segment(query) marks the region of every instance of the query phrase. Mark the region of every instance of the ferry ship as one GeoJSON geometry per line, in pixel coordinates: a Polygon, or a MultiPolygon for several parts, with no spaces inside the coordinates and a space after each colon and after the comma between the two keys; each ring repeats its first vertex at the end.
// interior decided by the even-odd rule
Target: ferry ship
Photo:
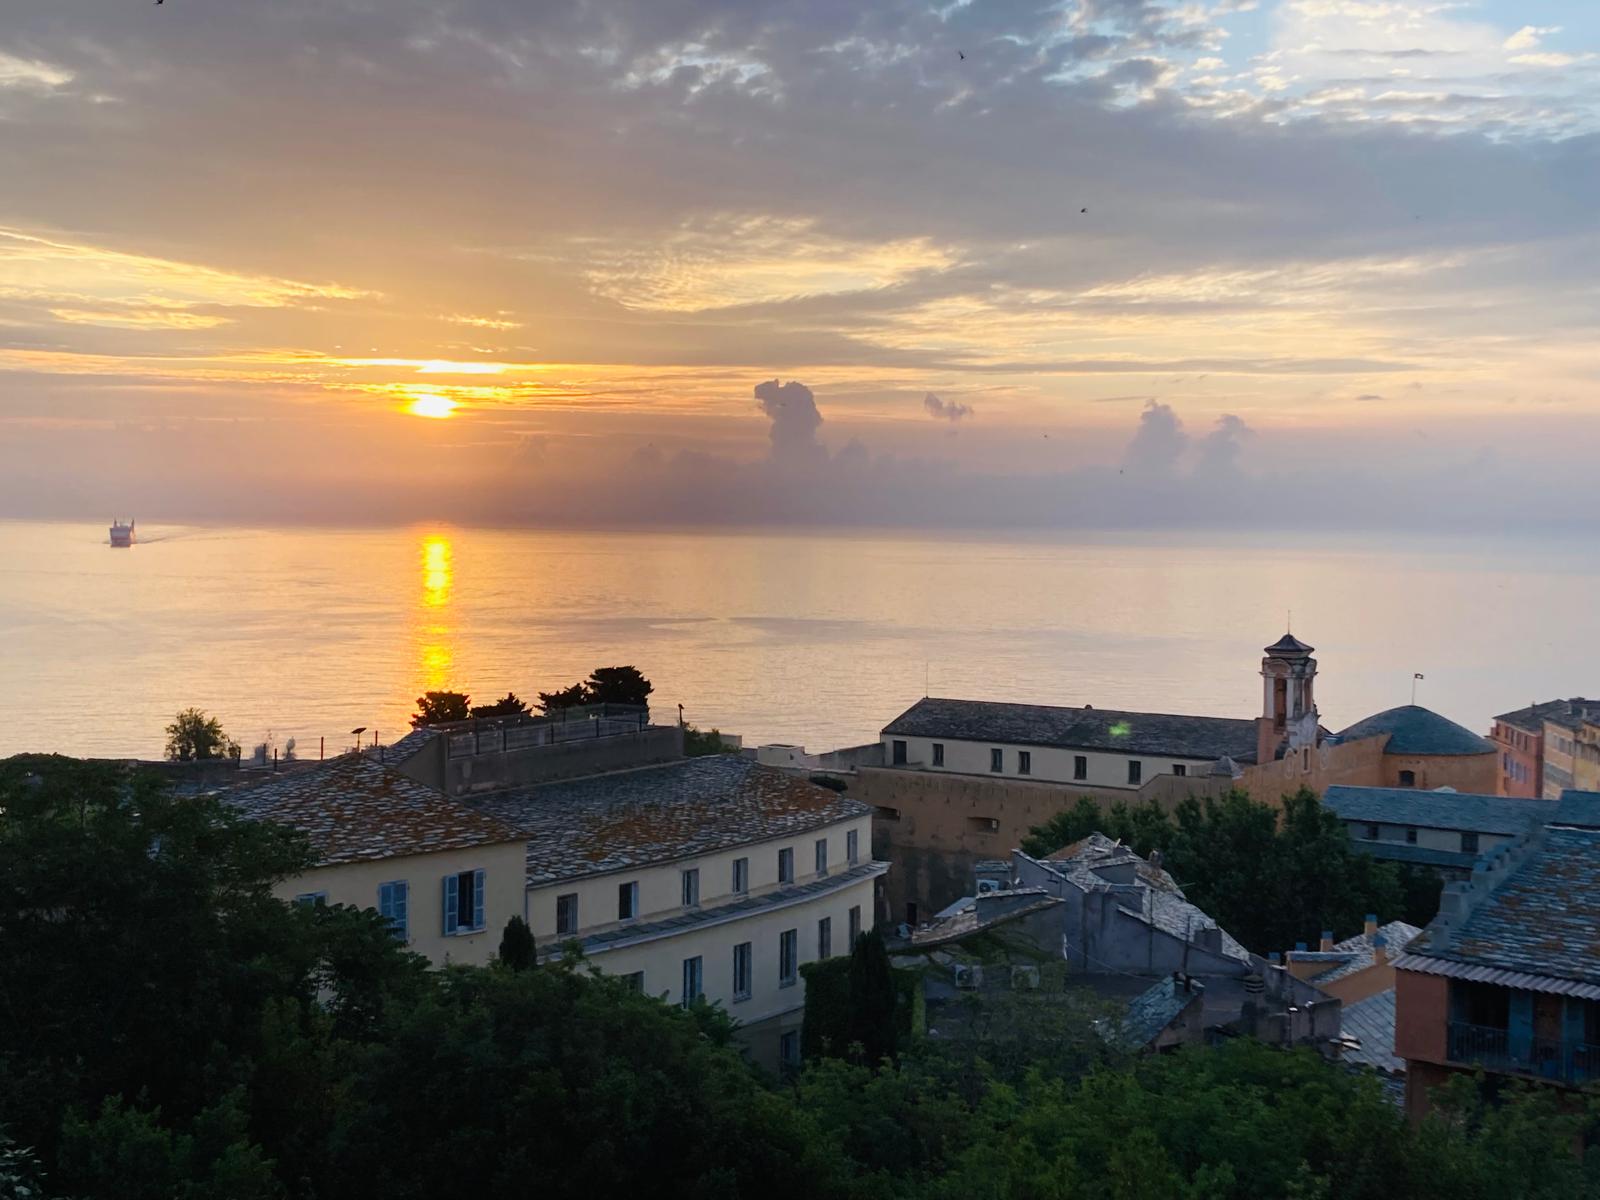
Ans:
{"type": "Polygon", "coordinates": [[[135,536],[135,522],[131,520],[125,523],[115,519],[109,529],[110,545],[117,548],[128,548],[134,544],[135,536]]]}

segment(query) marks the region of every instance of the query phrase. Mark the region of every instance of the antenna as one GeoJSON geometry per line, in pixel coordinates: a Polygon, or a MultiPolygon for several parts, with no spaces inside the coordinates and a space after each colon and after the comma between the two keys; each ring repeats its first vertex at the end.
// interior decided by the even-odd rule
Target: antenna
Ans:
{"type": "Polygon", "coordinates": [[[923,698],[928,698],[930,689],[929,685],[930,669],[929,663],[925,659],[925,679],[924,694],[923,698]]]}

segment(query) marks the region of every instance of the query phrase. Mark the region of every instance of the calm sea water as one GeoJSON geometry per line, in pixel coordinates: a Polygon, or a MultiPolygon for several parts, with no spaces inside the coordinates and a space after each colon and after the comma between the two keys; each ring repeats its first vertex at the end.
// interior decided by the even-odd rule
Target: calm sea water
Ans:
{"type": "Polygon", "coordinates": [[[170,714],[193,704],[218,715],[241,744],[295,737],[303,754],[346,746],[358,725],[388,741],[402,733],[418,692],[449,686],[488,700],[512,690],[525,697],[572,682],[599,664],[635,663],[655,682],[658,711],[762,741],[800,742],[815,750],[870,740],[891,717],[924,693],[1242,716],[1258,711],[1260,648],[1278,637],[1292,609],[1294,633],[1318,647],[1320,708],[1332,728],[1409,699],[1413,671],[1425,673],[1418,700],[1480,731],[1493,713],[1548,697],[1600,693],[1600,640],[1594,636],[1600,552],[1584,544],[1276,539],[1154,536],[1023,540],[1003,535],[591,533],[425,528],[350,531],[141,528],[142,543],[128,551],[108,548],[102,526],[0,522],[0,753],[33,750],[102,755],[159,756],[170,714]]]}

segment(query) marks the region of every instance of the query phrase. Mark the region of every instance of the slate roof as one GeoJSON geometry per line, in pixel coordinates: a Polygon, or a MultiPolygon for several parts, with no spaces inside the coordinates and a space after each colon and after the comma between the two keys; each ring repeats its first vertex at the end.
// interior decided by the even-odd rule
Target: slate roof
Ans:
{"type": "Polygon", "coordinates": [[[1433,925],[1407,951],[1408,957],[1420,955],[1459,963],[1600,985],[1600,871],[1600,831],[1553,826],[1543,830],[1543,838],[1494,890],[1476,903],[1446,947],[1436,948],[1437,930],[1433,925]]]}
{"type": "Polygon", "coordinates": [[[223,800],[251,819],[277,822],[301,830],[309,839],[321,865],[378,860],[521,840],[516,829],[412,780],[362,754],[347,754],[315,767],[280,776],[262,785],[223,793],[223,800]]]}
{"type": "Polygon", "coordinates": [[[1480,856],[1469,852],[1451,851],[1391,840],[1352,839],[1352,848],[1375,858],[1391,861],[1438,867],[1456,868],[1471,871],[1480,856]]]}
{"type": "Polygon", "coordinates": [[[1600,828],[1600,792],[1567,789],[1562,792],[1556,807],[1556,813],[1549,823],[1584,828],[1600,828]]]}
{"type": "Polygon", "coordinates": [[[1391,1073],[1404,1073],[1405,1063],[1394,1052],[1395,1010],[1395,990],[1391,988],[1354,1003],[1341,1006],[1341,1031],[1358,1039],[1360,1043],[1359,1049],[1346,1049],[1341,1056],[1344,1061],[1363,1065],[1391,1073]]]}
{"type": "MultiPolygon", "coordinates": [[[[1328,960],[1330,969],[1310,977],[1310,981],[1321,986],[1370,967],[1374,963],[1375,953],[1374,943],[1364,932],[1335,944],[1333,950],[1325,955],[1294,951],[1291,958],[1296,962],[1328,960]]],[[[1407,943],[1421,933],[1421,928],[1401,921],[1394,921],[1380,927],[1376,932],[1385,939],[1386,952],[1391,960],[1403,951],[1407,943]]]]}
{"type": "Polygon", "coordinates": [[[1257,739],[1254,720],[1169,714],[1141,713],[1088,707],[1080,708],[924,697],[882,730],[888,736],[909,736],[1094,750],[1212,761],[1227,755],[1238,761],[1254,761],[1257,739]]]}
{"type": "Polygon", "coordinates": [[[1404,705],[1372,715],[1340,732],[1337,737],[1344,742],[1388,733],[1391,737],[1383,752],[1391,755],[1458,756],[1496,753],[1494,745],[1465,727],[1425,708],[1415,705],[1404,705]]]}
{"type": "Polygon", "coordinates": [[[397,766],[412,757],[439,734],[437,730],[429,727],[415,728],[393,743],[378,748],[380,761],[397,766]]]}
{"type": "Polygon", "coordinates": [[[1187,900],[1180,888],[1165,871],[1156,868],[1129,849],[1100,834],[1093,834],[1047,860],[1039,860],[1085,892],[1111,882],[1097,871],[1132,859],[1140,891],[1139,909],[1121,908],[1125,914],[1182,940],[1191,940],[1200,929],[1217,927],[1220,934],[1221,954],[1241,962],[1250,963],[1250,953],[1208,914],[1187,900]],[[1112,853],[1106,850],[1107,844],[1115,849],[1112,853]]]}
{"type": "Polygon", "coordinates": [[[1513,836],[1553,819],[1558,805],[1552,800],[1506,797],[1474,793],[1334,785],[1325,789],[1322,806],[1346,821],[1399,825],[1513,836]]]}
{"type": "Polygon", "coordinates": [[[1200,1002],[1203,994],[1201,990],[1189,991],[1174,976],[1166,976],[1130,1002],[1121,1026],[1123,1035],[1131,1045],[1141,1047],[1148,1046],[1192,1003],[1200,1002]]]}
{"type": "Polygon", "coordinates": [[[1561,699],[1535,703],[1527,707],[1497,715],[1494,720],[1533,734],[1542,734],[1544,721],[1550,719],[1569,728],[1576,728],[1576,721],[1570,716],[1574,705],[1580,709],[1586,706],[1592,711],[1600,709],[1600,702],[1579,698],[1561,699]]]}
{"type": "Polygon", "coordinates": [[[733,754],[689,758],[668,764],[487,794],[464,802],[519,831],[527,840],[527,881],[529,886],[671,861],[766,840],[797,835],[872,812],[868,805],[779,770],[733,754]]]}

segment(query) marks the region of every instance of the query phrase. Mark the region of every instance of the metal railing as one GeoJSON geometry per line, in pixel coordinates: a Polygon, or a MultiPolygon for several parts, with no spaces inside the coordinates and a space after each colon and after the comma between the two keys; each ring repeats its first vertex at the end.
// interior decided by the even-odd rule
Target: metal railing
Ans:
{"type": "Polygon", "coordinates": [[[557,710],[547,715],[482,718],[441,726],[448,758],[521,750],[568,742],[637,733],[649,726],[649,710],[645,706],[596,704],[557,710]]]}
{"type": "Polygon", "coordinates": [[[1447,1051],[1450,1061],[1481,1066],[1490,1071],[1523,1074],[1579,1086],[1600,1077],[1600,1046],[1580,1041],[1529,1036],[1514,1037],[1508,1029],[1450,1022],[1447,1029],[1447,1051]]]}

